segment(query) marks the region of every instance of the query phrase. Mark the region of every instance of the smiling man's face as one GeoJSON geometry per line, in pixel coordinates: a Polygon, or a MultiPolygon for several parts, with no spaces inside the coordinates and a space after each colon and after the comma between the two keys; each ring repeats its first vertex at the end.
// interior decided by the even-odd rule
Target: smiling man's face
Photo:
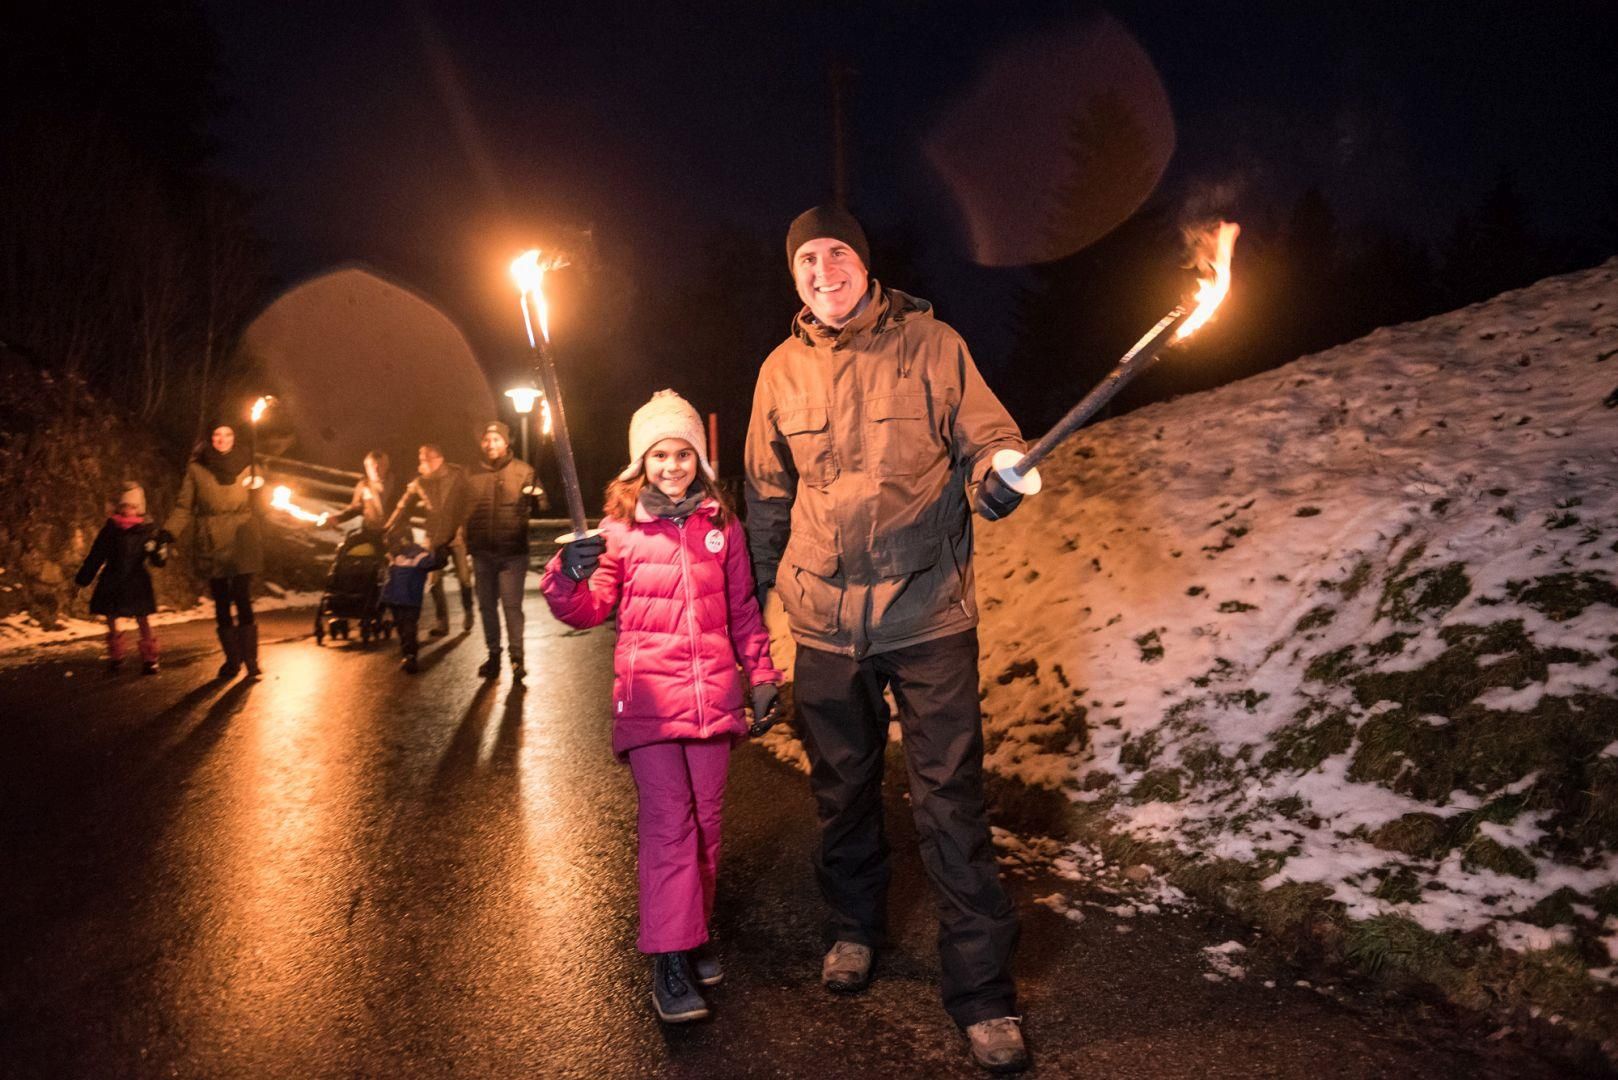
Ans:
{"type": "Polygon", "coordinates": [[[841,328],[856,314],[867,293],[869,275],[859,256],[843,241],[832,238],[820,238],[806,242],[798,248],[793,260],[793,273],[798,295],[819,322],[833,328],[841,328]]]}

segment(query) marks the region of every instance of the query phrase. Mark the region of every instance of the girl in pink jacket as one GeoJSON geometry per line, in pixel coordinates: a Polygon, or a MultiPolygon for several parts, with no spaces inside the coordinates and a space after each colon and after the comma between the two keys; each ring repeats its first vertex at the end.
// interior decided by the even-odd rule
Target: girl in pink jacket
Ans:
{"type": "Polygon", "coordinates": [[[704,1019],[709,1011],[699,987],[719,983],[722,969],[708,944],[719,852],[724,788],[732,743],[747,733],[744,700],[762,720],[773,706],[782,675],[771,663],[768,638],[755,597],[745,535],[705,459],[703,425],[695,409],[672,390],[664,390],[635,412],[630,428],[630,464],[609,487],[601,532],[565,545],[544,571],[542,590],[554,616],[576,629],[597,626],[618,608],[612,743],[614,752],[630,766],[638,792],[640,951],[653,955],[653,1005],[664,1022],[704,1019]]]}

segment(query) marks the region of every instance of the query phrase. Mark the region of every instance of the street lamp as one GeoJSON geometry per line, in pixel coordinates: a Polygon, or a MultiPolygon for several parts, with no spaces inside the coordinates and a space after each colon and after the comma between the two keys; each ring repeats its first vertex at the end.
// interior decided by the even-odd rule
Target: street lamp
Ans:
{"type": "Polygon", "coordinates": [[[510,388],[504,394],[513,401],[513,405],[519,416],[519,425],[521,429],[522,458],[526,462],[530,462],[529,451],[529,416],[533,411],[536,400],[544,398],[541,391],[530,385],[510,388]]]}

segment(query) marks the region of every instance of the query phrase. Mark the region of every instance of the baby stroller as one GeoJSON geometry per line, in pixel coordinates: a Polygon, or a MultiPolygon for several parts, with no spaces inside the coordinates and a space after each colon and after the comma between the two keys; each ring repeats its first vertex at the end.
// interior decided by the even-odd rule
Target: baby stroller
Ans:
{"type": "Polygon", "coordinates": [[[357,626],[362,645],[386,638],[392,630],[391,620],[380,601],[382,581],[386,559],[381,537],[360,529],[345,538],[338,550],[314,618],[314,634],[317,644],[322,644],[328,633],[334,640],[351,638],[351,621],[357,626]]]}

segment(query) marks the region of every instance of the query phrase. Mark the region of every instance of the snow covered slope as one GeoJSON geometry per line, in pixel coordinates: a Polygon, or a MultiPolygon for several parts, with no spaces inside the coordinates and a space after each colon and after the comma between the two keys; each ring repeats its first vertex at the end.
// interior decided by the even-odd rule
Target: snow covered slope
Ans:
{"type": "Polygon", "coordinates": [[[1048,461],[1045,490],[1004,525],[980,527],[978,571],[989,768],[1091,804],[1132,835],[1171,843],[1189,857],[1247,863],[1264,889],[1315,882],[1354,919],[1400,915],[1431,931],[1490,931],[1508,949],[1575,948],[1598,977],[1610,977],[1618,947],[1618,412],[1601,404],[1618,383],[1618,260],[1422,322],[1392,328],[1236,384],[1141,410],[1085,430],[1048,461]]]}

